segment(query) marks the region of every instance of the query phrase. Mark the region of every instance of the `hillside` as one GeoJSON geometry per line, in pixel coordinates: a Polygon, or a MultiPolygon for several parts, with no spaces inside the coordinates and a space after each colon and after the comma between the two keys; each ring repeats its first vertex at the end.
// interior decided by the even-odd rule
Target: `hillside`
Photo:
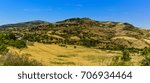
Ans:
{"type": "Polygon", "coordinates": [[[128,23],[114,22],[103,22],[92,20],[88,18],[73,18],[58,22],[54,23],[50,23],[52,24],[42,21],[35,21],[22,23],[14,24],[10,24],[13,26],[8,25],[0,26],[3,27],[5,26],[5,28],[4,32],[8,33],[11,32],[15,34],[17,34],[18,38],[20,38],[34,42],[49,43],[47,44],[54,43],[61,44],[80,45],[89,47],[93,47],[103,49],[112,49],[116,50],[124,48],[131,48],[142,49],[146,47],[149,47],[150,43],[150,42],[147,41],[150,41],[150,31],[138,28],[128,23]],[[11,26],[18,27],[19,29],[14,28],[11,26]],[[18,30],[23,27],[21,26],[25,27],[21,30],[18,30]],[[27,28],[30,26],[32,28],[27,28]]]}
{"type": "MultiPolygon", "coordinates": [[[[142,60],[149,61],[148,58],[144,59],[144,57],[139,55],[141,55],[149,53],[150,49],[145,48],[150,46],[150,31],[145,29],[138,28],[133,25],[128,23],[116,22],[111,22],[107,21],[105,22],[93,20],[89,18],[70,18],[72,19],[67,19],[59,22],[51,23],[43,21],[33,21],[14,24],[5,25],[1,26],[0,35],[1,40],[0,41],[0,54],[5,55],[10,55],[6,53],[8,52],[13,53],[13,52],[20,56],[20,55],[24,55],[24,54],[35,60],[31,60],[31,62],[29,60],[28,64],[25,61],[24,65],[28,65],[29,64],[34,63],[30,65],[37,65],[41,63],[44,65],[91,65],[89,66],[96,65],[141,65],[142,60]],[[124,54],[132,55],[128,59],[131,61],[122,61],[122,58],[124,54]]],[[[0,57],[0,65],[3,64],[3,58],[0,57]]],[[[12,58],[12,62],[13,61],[17,58],[16,56],[16,58],[12,58]]],[[[149,65],[146,63],[142,63],[143,64],[149,65]]],[[[28,61],[28,58],[24,58],[28,61]]],[[[22,63],[24,60],[23,58],[22,63]]],[[[10,64],[13,62],[8,63],[10,64]]],[[[8,61],[10,60],[11,61],[9,58],[8,61]]]]}
{"type": "Polygon", "coordinates": [[[0,26],[0,28],[28,28],[36,26],[43,24],[49,24],[49,22],[38,20],[34,20],[36,21],[23,22],[22,23],[10,24],[0,26]]]}

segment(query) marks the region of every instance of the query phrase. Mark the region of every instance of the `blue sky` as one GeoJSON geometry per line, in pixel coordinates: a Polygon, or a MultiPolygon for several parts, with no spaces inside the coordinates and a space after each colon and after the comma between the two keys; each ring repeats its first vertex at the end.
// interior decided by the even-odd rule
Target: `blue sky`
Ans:
{"type": "Polygon", "coordinates": [[[133,24],[138,27],[142,27],[146,28],[150,27],[150,0],[0,0],[0,25],[5,24],[21,22],[35,20],[43,20],[51,22],[54,22],[66,19],[66,18],[81,17],[87,17],[100,21],[108,21],[127,22],[133,24]]]}

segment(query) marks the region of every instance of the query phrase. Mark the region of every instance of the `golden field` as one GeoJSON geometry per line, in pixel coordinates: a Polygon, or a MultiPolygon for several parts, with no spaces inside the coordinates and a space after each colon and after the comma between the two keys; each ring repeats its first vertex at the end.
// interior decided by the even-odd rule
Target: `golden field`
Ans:
{"type": "MultiPolygon", "coordinates": [[[[67,47],[63,47],[55,44],[48,44],[34,43],[34,44],[32,47],[31,45],[26,48],[22,49],[18,49],[11,47],[9,48],[11,53],[16,53],[20,55],[25,55],[42,63],[43,65],[48,66],[106,66],[111,64],[113,57],[118,56],[122,56],[122,52],[118,51],[110,51],[91,48],[89,48],[81,46],[75,46],[78,48],[74,48],[74,46],[72,45],[67,45],[67,47]]],[[[128,65],[141,65],[138,63],[142,60],[142,56],[140,56],[137,54],[133,54],[132,53],[131,58],[132,56],[131,63],[133,63],[128,65]]]]}

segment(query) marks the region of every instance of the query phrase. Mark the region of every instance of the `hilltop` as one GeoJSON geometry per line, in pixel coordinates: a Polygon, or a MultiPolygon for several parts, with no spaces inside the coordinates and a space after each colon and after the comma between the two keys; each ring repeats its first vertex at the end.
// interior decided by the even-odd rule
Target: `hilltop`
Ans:
{"type": "Polygon", "coordinates": [[[35,21],[24,22],[13,24],[8,24],[0,26],[0,28],[28,28],[36,26],[43,24],[48,24],[50,23],[45,21],[39,20],[33,20],[35,21]]]}

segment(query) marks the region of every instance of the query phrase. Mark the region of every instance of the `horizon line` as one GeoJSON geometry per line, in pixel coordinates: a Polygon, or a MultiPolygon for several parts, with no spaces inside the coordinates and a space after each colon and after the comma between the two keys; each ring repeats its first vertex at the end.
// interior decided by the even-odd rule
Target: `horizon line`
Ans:
{"type": "MultiPolygon", "coordinates": [[[[22,21],[13,22],[0,24],[0,26],[9,25],[14,24],[23,23],[35,21],[42,21],[51,23],[55,23],[61,21],[68,20],[66,19],[78,18],[82,19],[83,18],[87,18],[89,17],[74,17],[70,18],[67,18],[63,20],[53,21],[51,21],[39,19],[34,20],[22,21]]],[[[137,25],[129,22],[117,21],[108,20],[110,21],[107,20],[103,21],[101,21],[94,19],[90,18],[89,19],[101,22],[116,22],[120,23],[118,22],[123,23],[128,23],[138,28],[146,29],[150,29],[149,27],[147,27],[135,26],[137,25]]]]}

